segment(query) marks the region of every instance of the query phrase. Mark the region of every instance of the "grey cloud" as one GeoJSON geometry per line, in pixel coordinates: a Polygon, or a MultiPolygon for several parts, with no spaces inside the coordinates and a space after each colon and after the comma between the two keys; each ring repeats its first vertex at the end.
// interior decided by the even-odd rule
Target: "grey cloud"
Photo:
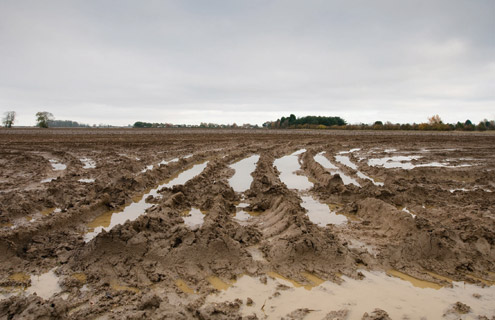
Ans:
{"type": "Polygon", "coordinates": [[[438,113],[447,121],[470,119],[495,118],[495,39],[495,2],[491,1],[151,1],[18,1],[4,0],[0,5],[0,110],[17,110],[21,124],[33,124],[35,112],[45,108],[57,117],[93,123],[127,124],[136,120],[198,123],[202,121],[233,123],[247,121],[258,123],[292,113],[301,116],[308,114],[340,115],[351,122],[371,122],[377,119],[397,122],[424,121],[427,116],[438,113]]]}

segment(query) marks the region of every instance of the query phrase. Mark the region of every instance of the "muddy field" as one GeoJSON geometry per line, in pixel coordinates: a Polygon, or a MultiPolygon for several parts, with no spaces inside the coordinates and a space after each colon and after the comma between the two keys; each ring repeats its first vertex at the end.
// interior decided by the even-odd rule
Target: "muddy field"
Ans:
{"type": "Polygon", "coordinates": [[[66,130],[0,129],[0,318],[5,319],[192,319],[472,319],[495,319],[495,213],[495,134],[485,133],[445,133],[326,131],[279,131],[88,129],[66,130]]]}

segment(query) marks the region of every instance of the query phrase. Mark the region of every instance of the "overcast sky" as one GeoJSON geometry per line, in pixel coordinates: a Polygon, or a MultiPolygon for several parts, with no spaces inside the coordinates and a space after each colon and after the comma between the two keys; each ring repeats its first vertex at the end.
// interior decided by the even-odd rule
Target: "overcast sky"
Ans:
{"type": "Polygon", "coordinates": [[[293,113],[297,116],[314,115],[341,116],[350,123],[382,121],[404,122],[424,122],[428,116],[438,114],[446,122],[470,119],[475,123],[484,118],[495,119],[495,0],[359,1],[296,1],[244,0],[172,1],[80,0],[42,1],[0,0],[0,112],[16,110],[19,125],[34,125],[36,111],[50,111],[59,119],[66,119],[87,123],[125,125],[139,121],[200,124],[200,122],[261,124],[293,113]]]}

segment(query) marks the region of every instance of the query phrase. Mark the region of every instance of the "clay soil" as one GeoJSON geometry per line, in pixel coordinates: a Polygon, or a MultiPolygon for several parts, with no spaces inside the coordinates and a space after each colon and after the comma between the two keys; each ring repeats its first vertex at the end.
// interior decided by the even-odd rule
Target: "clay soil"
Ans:
{"type": "Polygon", "coordinates": [[[215,306],[205,305],[205,297],[216,290],[208,280],[213,276],[228,284],[242,274],[262,277],[272,271],[304,284],[309,281],[300,274],[306,271],[324,280],[339,282],[342,274],[359,280],[359,269],[388,271],[394,269],[420,279],[447,285],[446,281],[432,275],[483,285],[493,283],[495,265],[495,135],[488,133],[449,133],[312,131],[120,129],[0,129],[0,287],[29,286],[29,279],[14,274],[41,274],[53,269],[60,279],[61,291],[48,299],[33,295],[15,295],[0,301],[0,318],[17,319],[167,318],[176,319],[240,319],[239,301],[215,306]],[[348,217],[349,222],[341,226],[318,227],[308,219],[299,194],[281,182],[273,160],[301,149],[307,149],[300,157],[301,172],[315,184],[308,194],[348,217]],[[101,233],[86,244],[84,237],[91,222],[106,212],[120,209],[191,165],[209,159],[203,172],[183,185],[161,189],[158,196],[145,199],[154,205],[138,218],[101,233]],[[254,154],[260,155],[251,186],[242,196],[231,188],[227,180],[235,173],[228,165],[254,154]],[[399,155],[421,155],[412,164],[448,163],[448,167],[419,167],[409,170],[368,165],[367,159],[399,155]],[[327,172],[313,157],[322,151],[344,172],[358,181],[362,186],[344,185],[340,177],[327,172]],[[360,147],[360,151],[347,154],[363,173],[385,184],[380,186],[358,177],[355,170],[339,164],[334,158],[337,153],[360,147]],[[193,231],[184,225],[183,212],[196,207],[206,213],[201,227],[193,231]],[[247,210],[258,213],[242,225],[233,218],[240,200],[249,204],[247,210]],[[97,167],[85,170],[82,158],[93,159],[97,167]],[[54,171],[49,159],[65,164],[67,169],[54,171]],[[253,257],[251,247],[260,250],[263,259],[253,257]],[[159,167],[158,162],[174,158],[181,159],[159,167]],[[82,183],[79,179],[96,179],[91,183],[82,183]],[[153,163],[153,170],[140,172],[153,163]],[[406,207],[416,218],[402,211],[406,207]],[[357,241],[364,246],[351,245],[357,241]]]}

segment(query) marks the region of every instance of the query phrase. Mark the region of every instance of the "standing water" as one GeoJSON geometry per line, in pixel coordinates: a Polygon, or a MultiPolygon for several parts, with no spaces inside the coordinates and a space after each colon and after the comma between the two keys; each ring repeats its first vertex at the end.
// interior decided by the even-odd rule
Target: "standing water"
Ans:
{"type": "Polygon", "coordinates": [[[229,179],[229,184],[231,185],[235,192],[243,192],[249,189],[253,179],[251,174],[256,168],[256,164],[259,159],[259,155],[253,155],[249,157],[239,161],[229,166],[235,170],[235,174],[229,179]]]}
{"type": "Polygon", "coordinates": [[[275,160],[274,164],[280,172],[280,176],[279,177],[282,182],[286,184],[289,189],[304,190],[310,189],[313,185],[306,176],[297,175],[296,171],[300,170],[300,165],[298,155],[303,153],[307,150],[303,149],[295,152],[290,155],[285,156],[275,160]]]}
{"type": "Polygon", "coordinates": [[[336,166],[332,163],[322,154],[325,152],[321,152],[314,157],[314,160],[317,162],[330,172],[332,175],[339,174],[345,186],[346,185],[352,184],[360,188],[360,184],[354,179],[350,177],[345,174],[336,166]]]}
{"type": "Polygon", "coordinates": [[[132,203],[120,211],[110,211],[98,217],[92,222],[89,224],[89,228],[93,230],[84,235],[84,240],[88,242],[104,230],[108,231],[117,225],[123,224],[127,221],[133,221],[143,214],[145,214],[145,211],[154,205],[146,202],[145,199],[150,196],[157,197],[159,190],[165,187],[171,188],[172,186],[183,184],[200,173],[206,168],[208,161],[205,162],[195,165],[189,169],[182,172],[176,177],[141,196],[138,201],[132,203]]]}
{"type": "Polygon", "coordinates": [[[383,273],[360,270],[365,277],[362,281],[342,276],[343,284],[338,284],[327,281],[315,281],[308,277],[312,285],[308,286],[300,286],[294,281],[271,273],[267,280],[264,284],[257,278],[245,275],[239,278],[233,286],[217,294],[213,294],[207,297],[206,304],[216,303],[238,299],[245,301],[250,297],[253,301],[253,305],[242,305],[240,313],[245,316],[254,314],[263,319],[279,319],[298,309],[310,310],[309,314],[304,317],[305,320],[323,319],[330,311],[347,310],[347,319],[360,319],[365,312],[370,312],[377,308],[385,310],[392,319],[479,319],[477,315],[491,317],[495,312],[495,287],[482,288],[478,286],[457,282],[452,282],[453,288],[435,286],[419,288],[416,283],[383,273]],[[471,312],[465,315],[453,314],[448,311],[457,301],[461,301],[471,307],[471,312]],[[281,284],[291,288],[288,290],[279,290],[281,284]]]}
{"type": "Polygon", "coordinates": [[[336,214],[336,213],[331,211],[328,205],[322,203],[316,200],[310,196],[302,196],[303,203],[300,205],[308,211],[307,215],[312,223],[316,224],[319,226],[324,227],[329,224],[339,225],[347,222],[347,218],[343,215],[336,214]]]}

